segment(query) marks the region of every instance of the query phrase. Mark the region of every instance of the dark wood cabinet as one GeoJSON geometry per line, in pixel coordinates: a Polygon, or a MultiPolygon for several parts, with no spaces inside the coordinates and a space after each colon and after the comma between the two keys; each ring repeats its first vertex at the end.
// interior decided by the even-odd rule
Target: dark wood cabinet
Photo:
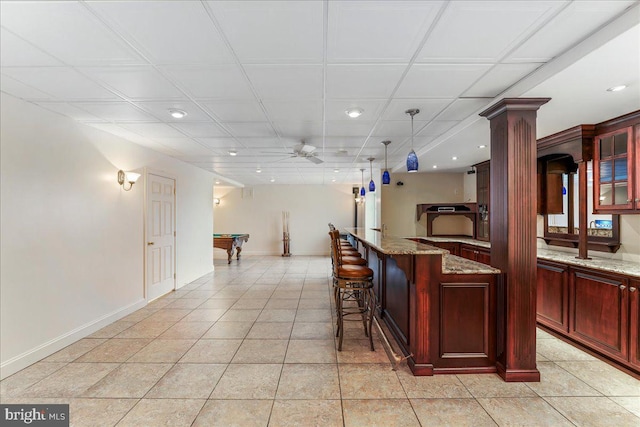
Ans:
{"type": "Polygon", "coordinates": [[[467,244],[461,244],[459,256],[464,258],[483,263],[489,265],[491,264],[490,254],[490,250],[486,248],[481,247],[467,244]]]}
{"type": "Polygon", "coordinates": [[[640,213],[640,110],[600,124],[596,126],[597,133],[594,139],[593,173],[594,181],[594,212],[599,213],[640,213]]]}
{"type": "Polygon", "coordinates": [[[557,333],[569,340],[601,355],[620,366],[640,374],[640,279],[628,276],[538,259],[537,278],[537,324],[557,333]]]}
{"type": "Polygon", "coordinates": [[[476,232],[476,237],[478,240],[489,241],[490,235],[489,219],[490,203],[490,161],[487,161],[474,165],[476,169],[476,185],[477,209],[476,232]]]}
{"type": "Polygon", "coordinates": [[[631,363],[639,369],[640,369],[640,280],[632,280],[629,284],[629,297],[630,319],[630,324],[629,329],[630,335],[629,346],[630,350],[629,359],[631,363]]]}
{"type": "Polygon", "coordinates": [[[538,260],[537,267],[537,321],[541,324],[562,333],[567,333],[569,320],[568,311],[569,306],[568,301],[569,294],[568,281],[569,277],[568,268],[566,265],[540,260],[538,260]]]}
{"type": "Polygon", "coordinates": [[[453,255],[459,256],[460,254],[459,252],[460,244],[456,242],[436,242],[428,241],[427,245],[428,244],[439,248],[447,250],[453,255]]]}
{"type": "Polygon", "coordinates": [[[586,344],[612,357],[622,361],[628,360],[628,343],[629,333],[628,308],[628,278],[611,274],[605,274],[591,270],[581,269],[571,269],[570,292],[570,334],[573,338],[586,344]]]}

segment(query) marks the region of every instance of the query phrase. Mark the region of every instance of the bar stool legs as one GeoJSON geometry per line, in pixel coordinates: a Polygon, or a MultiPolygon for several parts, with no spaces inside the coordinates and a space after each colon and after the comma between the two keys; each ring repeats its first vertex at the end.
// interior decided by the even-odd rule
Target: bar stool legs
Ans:
{"type": "Polygon", "coordinates": [[[342,345],[344,334],[344,324],[346,316],[361,316],[361,320],[363,325],[365,336],[369,337],[370,350],[374,351],[372,332],[372,326],[375,304],[375,299],[371,282],[349,283],[334,283],[334,294],[336,301],[337,322],[336,323],[336,337],[338,337],[338,351],[342,351],[342,345]]]}

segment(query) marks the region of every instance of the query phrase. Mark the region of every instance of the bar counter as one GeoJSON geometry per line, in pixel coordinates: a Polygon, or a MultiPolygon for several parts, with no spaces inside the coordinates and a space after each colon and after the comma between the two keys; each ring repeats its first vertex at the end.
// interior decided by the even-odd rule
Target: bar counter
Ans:
{"type": "Polygon", "coordinates": [[[384,236],[379,231],[352,228],[344,230],[349,234],[349,238],[367,260],[374,273],[374,290],[377,301],[377,313],[385,323],[407,358],[408,364],[414,375],[431,375],[445,373],[481,373],[496,372],[496,280],[500,271],[490,266],[451,255],[448,251],[407,238],[384,236]]]}

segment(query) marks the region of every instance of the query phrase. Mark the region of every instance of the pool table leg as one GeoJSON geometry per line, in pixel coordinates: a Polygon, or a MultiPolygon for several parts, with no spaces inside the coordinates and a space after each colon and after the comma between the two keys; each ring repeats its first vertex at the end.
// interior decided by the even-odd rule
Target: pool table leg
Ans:
{"type": "Polygon", "coordinates": [[[233,249],[233,246],[228,249],[227,248],[228,258],[228,264],[232,264],[231,263],[234,247],[233,249]]]}
{"type": "Polygon", "coordinates": [[[237,260],[241,259],[240,258],[240,254],[242,249],[241,246],[239,246],[236,248],[236,252],[237,260]]]}

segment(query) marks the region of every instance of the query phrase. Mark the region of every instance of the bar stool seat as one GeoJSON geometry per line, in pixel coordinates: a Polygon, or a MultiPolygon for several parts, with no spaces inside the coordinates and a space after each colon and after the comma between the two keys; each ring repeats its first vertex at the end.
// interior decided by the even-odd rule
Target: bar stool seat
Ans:
{"type": "Polygon", "coordinates": [[[343,255],[342,260],[343,265],[363,265],[363,266],[367,264],[366,260],[358,256],[344,256],[343,255]]]}
{"type": "Polygon", "coordinates": [[[337,271],[337,275],[339,279],[365,279],[373,277],[373,270],[367,267],[360,265],[343,265],[338,267],[337,271]]]}

